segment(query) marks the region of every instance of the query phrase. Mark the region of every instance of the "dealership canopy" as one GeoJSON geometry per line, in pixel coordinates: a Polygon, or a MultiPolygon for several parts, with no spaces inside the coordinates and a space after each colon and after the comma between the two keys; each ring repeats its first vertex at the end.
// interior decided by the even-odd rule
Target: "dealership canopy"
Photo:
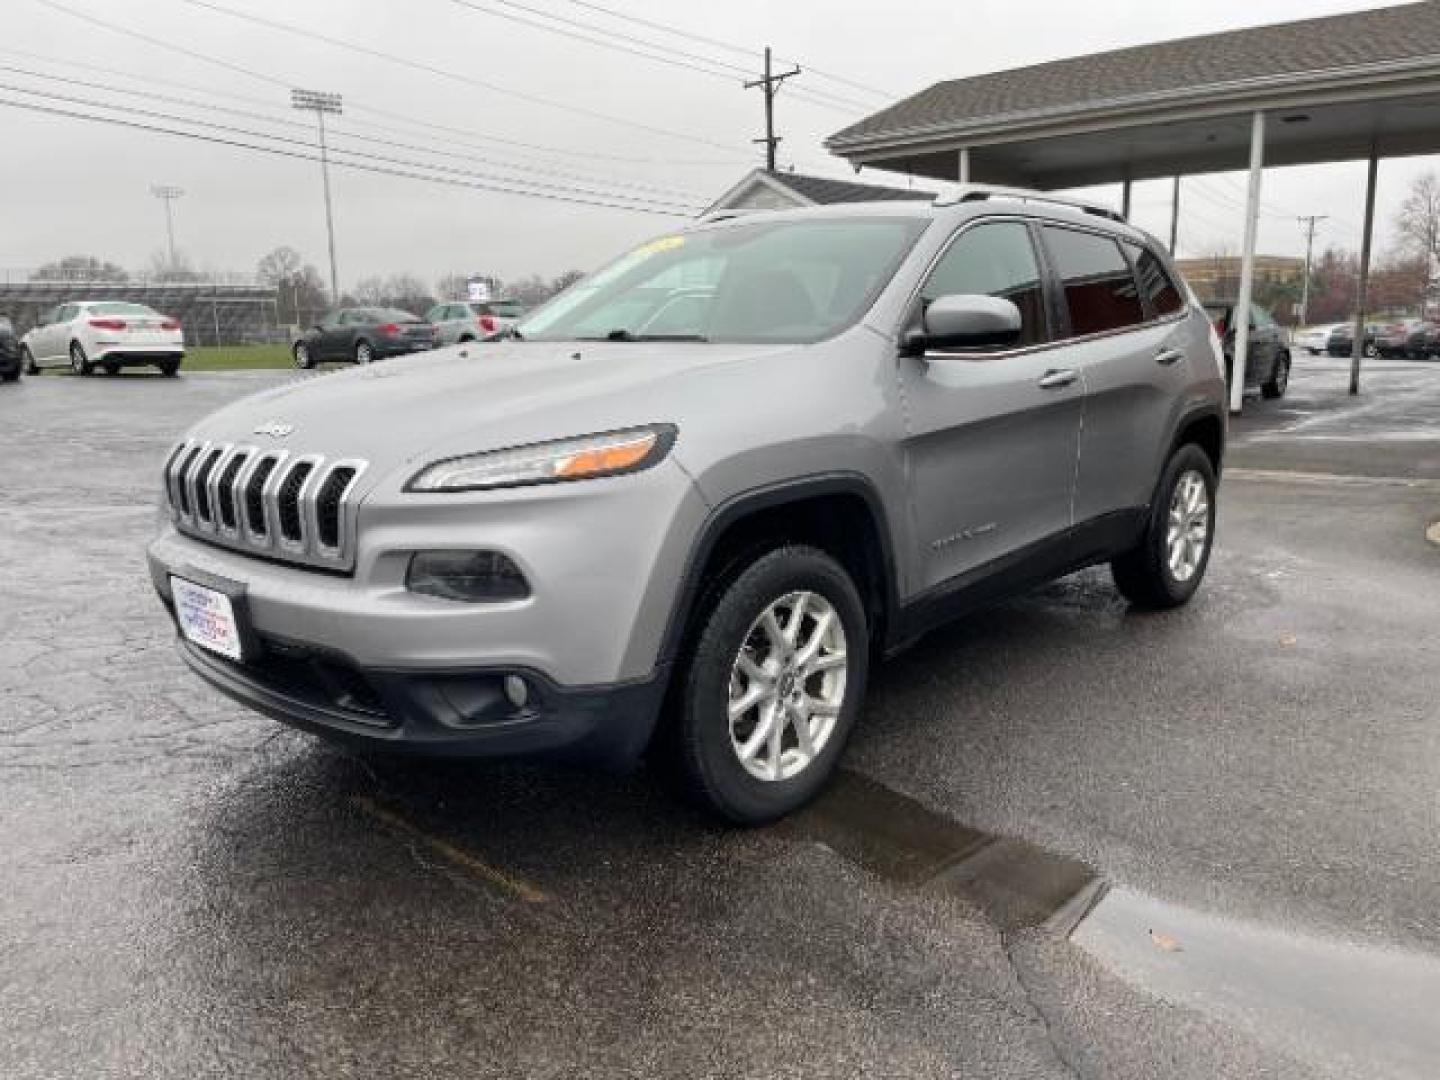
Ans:
{"type": "MultiPolygon", "coordinates": [[[[1049,189],[1117,182],[1124,184],[1126,204],[1131,180],[1250,168],[1246,218],[1246,271],[1242,273],[1242,305],[1247,309],[1262,167],[1366,159],[1371,162],[1362,263],[1362,306],[1373,222],[1374,164],[1377,158],[1440,152],[1440,2],[1424,2],[1162,42],[938,83],[830,136],[826,147],[858,167],[866,165],[932,178],[1049,189]]],[[[1237,367],[1243,364],[1247,322],[1238,317],[1237,367]]],[[[1235,379],[1235,408],[1244,379],[1235,379]]]]}

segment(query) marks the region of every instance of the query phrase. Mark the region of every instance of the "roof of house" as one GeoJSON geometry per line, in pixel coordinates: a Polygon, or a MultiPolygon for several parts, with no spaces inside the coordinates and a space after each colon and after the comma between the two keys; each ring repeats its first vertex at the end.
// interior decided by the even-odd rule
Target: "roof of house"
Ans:
{"type": "Polygon", "coordinates": [[[767,171],[767,175],[815,203],[822,204],[892,200],[932,200],[936,197],[934,192],[847,181],[790,172],[767,171]]]}
{"type": "Polygon", "coordinates": [[[935,131],[1013,116],[1032,116],[1120,105],[1157,96],[1204,97],[1237,85],[1440,57],[1440,1],[1430,1],[1255,27],[1102,52],[936,84],[832,135],[825,144],[838,152],[909,133],[935,131]]]}
{"type": "Polygon", "coordinates": [[[828,204],[899,200],[929,201],[936,197],[934,192],[854,182],[791,172],[758,168],[748,173],[704,212],[707,213],[728,207],[738,198],[758,185],[782,189],[803,204],[828,204]]]}

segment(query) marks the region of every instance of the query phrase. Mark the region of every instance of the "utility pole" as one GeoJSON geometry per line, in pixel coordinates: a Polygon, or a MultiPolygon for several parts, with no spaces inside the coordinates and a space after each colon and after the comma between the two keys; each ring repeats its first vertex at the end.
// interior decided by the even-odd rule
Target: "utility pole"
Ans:
{"type": "Polygon", "coordinates": [[[1308,325],[1308,309],[1314,236],[1318,222],[1328,219],[1328,215],[1297,216],[1297,220],[1306,231],[1307,243],[1302,285],[1302,294],[1298,324],[1302,326],[1308,325]]]}
{"type": "Polygon", "coordinates": [[[332,205],[328,164],[328,154],[324,116],[328,113],[338,115],[342,113],[342,96],[338,93],[329,93],[292,89],[292,107],[298,110],[315,112],[317,118],[324,193],[332,292],[332,303],[338,303],[340,295],[336,260],[332,205]]]}
{"type": "Polygon", "coordinates": [[[172,211],[172,202],[183,196],[184,191],[177,186],[156,184],[151,187],[151,194],[163,201],[165,209],[168,261],[169,268],[173,272],[176,266],[176,252],[174,238],[172,211]]]}
{"type": "Polygon", "coordinates": [[[772,172],[776,170],[776,149],[781,138],[774,134],[774,97],[783,81],[800,74],[802,70],[796,65],[789,71],[777,73],[772,71],[772,56],[771,49],[768,45],[764,51],[764,76],[758,80],[748,81],[743,84],[745,89],[762,88],[764,96],[765,118],[765,137],[751,140],[756,143],[764,143],[766,147],[766,169],[772,172]]]}

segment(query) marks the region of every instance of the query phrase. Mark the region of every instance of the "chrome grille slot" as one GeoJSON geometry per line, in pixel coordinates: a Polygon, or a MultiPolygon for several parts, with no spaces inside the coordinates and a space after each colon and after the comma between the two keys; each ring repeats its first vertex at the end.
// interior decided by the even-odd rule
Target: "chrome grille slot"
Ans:
{"type": "Polygon", "coordinates": [[[213,508],[209,480],[211,473],[225,451],[220,448],[214,448],[203,454],[199,465],[196,469],[192,481],[195,500],[194,505],[196,518],[203,523],[213,523],[213,508]]]}
{"type": "Polygon", "coordinates": [[[246,527],[254,539],[262,543],[268,543],[269,533],[264,495],[266,485],[280,461],[279,457],[268,455],[259,459],[244,485],[244,502],[246,527]]]}
{"type": "Polygon", "coordinates": [[[297,461],[281,483],[277,495],[279,531],[281,539],[294,544],[300,544],[305,540],[303,517],[300,501],[302,491],[315,466],[312,461],[297,461]]]}
{"type": "Polygon", "coordinates": [[[250,446],[189,439],[177,446],[165,460],[164,479],[172,518],[178,530],[213,544],[291,562],[335,570],[351,570],[354,560],[357,483],[368,465],[360,459],[329,460],[313,453],[300,456],[250,446]]]}
{"type": "Polygon", "coordinates": [[[220,471],[216,484],[216,501],[219,521],[223,529],[234,531],[238,525],[238,516],[236,494],[236,480],[249,458],[249,450],[241,449],[234,452],[220,471]]]}

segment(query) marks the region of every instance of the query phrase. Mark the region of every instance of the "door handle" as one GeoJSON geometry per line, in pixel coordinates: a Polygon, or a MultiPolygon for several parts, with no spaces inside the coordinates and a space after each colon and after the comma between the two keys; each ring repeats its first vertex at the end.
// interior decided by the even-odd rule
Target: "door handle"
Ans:
{"type": "Polygon", "coordinates": [[[1058,389],[1074,383],[1078,377],[1078,372],[1074,369],[1053,369],[1044,373],[1037,381],[1037,387],[1044,389],[1058,389]]]}
{"type": "Polygon", "coordinates": [[[1156,353],[1155,361],[1163,366],[1170,366],[1184,359],[1185,355],[1183,351],[1179,349],[1163,349],[1156,353]]]}

